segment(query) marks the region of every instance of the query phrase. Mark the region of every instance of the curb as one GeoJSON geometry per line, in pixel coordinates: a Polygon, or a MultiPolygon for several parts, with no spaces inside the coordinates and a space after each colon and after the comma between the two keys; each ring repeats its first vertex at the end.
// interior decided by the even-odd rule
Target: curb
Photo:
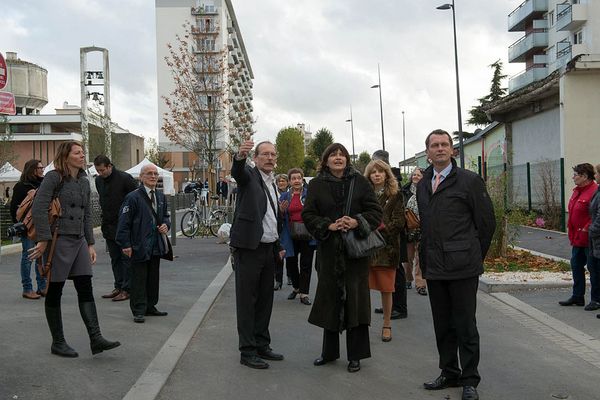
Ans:
{"type": "Polygon", "coordinates": [[[212,307],[233,272],[229,259],[222,269],[187,313],[183,319],[136,382],[122,400],[152,400],[158,396],[186,349],[190,341],[212,307]]]}
{"type": "MultiPolygon", "coordinates": [[[[479,289],[486,293],[493,293],[513,291],[526,290],[545,289],[568,288],[572,287],[573,283],[568,281],[562,282],[496,282],[485,278],[479,277],[479,289]]],[[[555,256],[546,254],[517,246],[511,246],[517,250],[526,251],[534,255],[555,261],[569,263],[570,260],[555,256]]]]}

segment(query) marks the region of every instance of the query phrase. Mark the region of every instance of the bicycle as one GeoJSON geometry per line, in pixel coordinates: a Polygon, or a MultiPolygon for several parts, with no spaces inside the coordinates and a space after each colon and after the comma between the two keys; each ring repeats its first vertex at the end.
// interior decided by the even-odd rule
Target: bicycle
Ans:
{"type": "MultiPolygon", "coordinates": [[[[201,227],[204,233],[208,232],[216,237],[219,229],[223,223],[227,222],[228,213],[226,208],[219,207],[214,209],[208,214],[208,205],[198,206],[198,195],[199,191],[194,190],[195,198],[191,206],[183,215],[181,219],[181,230],[184,236],[192,238],[201,233],[201,227]]],[[[219,199],[219,196],[210,196],[210,199],[214,201],[219,199]]]]}

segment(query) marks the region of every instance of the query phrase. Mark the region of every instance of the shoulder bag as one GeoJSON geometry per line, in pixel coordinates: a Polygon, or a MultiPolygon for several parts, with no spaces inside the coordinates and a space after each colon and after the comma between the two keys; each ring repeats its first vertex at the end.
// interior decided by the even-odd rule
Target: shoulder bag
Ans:
{"type": "Polygon", "coordinates": [[[411,209],[407,208],[405,208],[405,216],[406,226],[408,230],[414,230],[420,227],[420,222],[419,218],[411,209]]]}
{"type": "MultiPolygon", "coordinates": [[[[347,232],[342,232],[342,237],[348,258],[355,259],[368,257],[374,253],[378,249],[385,247],[386,243],[381,233],[377,230],[372,230],[367,237],[363,238],[358,237],[354,229],[347,232]]],[[[351,179],[349,192],[345,210],[345,215],[349,216],[350,212],[351,204],[353,193],[355,178],[351,179]]],[[[366,221],[363,217],[363,222],[366,223],[366,221]]]]}

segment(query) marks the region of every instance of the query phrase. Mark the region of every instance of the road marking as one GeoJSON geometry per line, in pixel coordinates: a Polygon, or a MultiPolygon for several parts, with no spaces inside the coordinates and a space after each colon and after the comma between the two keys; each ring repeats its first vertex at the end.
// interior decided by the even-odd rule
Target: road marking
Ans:
{"type": "Polygon", "coordinates": [[[188,345],[191,339],[201,324],[232,273],[230,259],[187,313],[183,319],[136,382],[122,400],[151,400],[157,397],[188,345]]]}
{"type": "Polygon", "coordinates": [[[497,293],[487,294],[480,292],[478,298],[488,305],[496,309],[525,327],[532,330],[541,336],[555,343],[572,354],[584,360],[590,364],[600,369],[600,343],[597,339],[578,330],[560,321],[516,298],[507,293],[497,293]]]}

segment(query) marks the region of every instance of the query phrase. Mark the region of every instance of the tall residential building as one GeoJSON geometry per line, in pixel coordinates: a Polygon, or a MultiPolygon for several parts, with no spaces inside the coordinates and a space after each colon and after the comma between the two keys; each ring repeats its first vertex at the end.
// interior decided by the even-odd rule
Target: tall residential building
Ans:
{"type": "MultiPolygon", "coordinates": [[[[508,48],[510,62],[525,63],[526,71],[509,80],[509,95],[485,107],[486,113],[491,120],[504,123],[495,130],[504,130],[503,158],[508,164],[516,166],[549,161],[553,167],[549,174],[558,182],[561,175],[566,188],[562,196],[568,196],[573,186],[571,166],[586,162],[596,164],[600,153],[600,143],[596,140],[600,118],[598,107],[600,103],[600,0],[526,0],[508,16],[508,31],[525,32],[524,36],[508,48]]],[[[525,177],[513,177],[513,186],[518,186],[518,179],[524,181],[525,177]]]]}
{"type": "Polygon", "coordinates": [[[157,67],[158,89],[159,147],[171,162],[176,188],[181,188],[184,183],[191,179],[208,179],[215,183],[219,176],[225,176],[229,174],[231,166],[231,156],[227,151],[231,136],[237,137],[252,132],[253,123],[252,90],[254,76],[231,0],[155,0],[156,10],[157,67]],[[205,86],[198,89],[198,95],[202,104],[210,105],[214,100],[213,96],[223,96],[216,129],[215,147],[219,156],[213,176],[207,176],[208,168],[206,160],[197,157],[194,153],[169,140],[162,128],[164,116],[168,111],[164,97],[170,98],[175,88],[171,70],[164,59],[171,56],[167,45],[176,43],[176,35],[183,36],[187,35],[185,23],[190,23],[191,31],[189,41],[190,49],[198,60],[193,72],[201,79],[212,82],[213,69],[202,68],[203,63],[212,63],[213,58],[218,68],[217,72],[223,79],[215,79],[212,87],[205,86]]]}
{"type": "Polygon", "coordinates": [[[600,55],[600,3],[596,0],[527,0],[508,15],[508,31],[513,32],[524,32],[524,36],[508,47],[508,62],[513,63],[525,63],[525,71],[511,78],[509,82],[509,92],[514,92],[534,82],[540,81],[566,65],[572,60],[584,55],[600,55]]]}

